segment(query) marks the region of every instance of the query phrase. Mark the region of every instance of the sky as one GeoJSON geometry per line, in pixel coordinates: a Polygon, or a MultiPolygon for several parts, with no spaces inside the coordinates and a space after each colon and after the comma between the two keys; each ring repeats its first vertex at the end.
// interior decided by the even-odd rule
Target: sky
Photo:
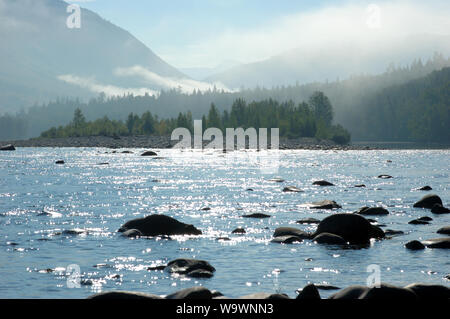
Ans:
{"type": "Polygon", "coordinates": [[[280,0],[83,0],[74,2],[97,13],[104,18],[128,31],[145,44],[168,63],[178,68],[213,67],[229,62],[250,63],[266,59],[301,46],[310,47],[314,46],[314,42],[353,37],[359,41],[375,34],[380,38],[395,35],[405,36],[409,33],[447,33],[450,28],[448,13],[450,9],[449,1],[437,0],[425,1],[404,1],[400,0],[388,1],[354,1],[280,0]]]}

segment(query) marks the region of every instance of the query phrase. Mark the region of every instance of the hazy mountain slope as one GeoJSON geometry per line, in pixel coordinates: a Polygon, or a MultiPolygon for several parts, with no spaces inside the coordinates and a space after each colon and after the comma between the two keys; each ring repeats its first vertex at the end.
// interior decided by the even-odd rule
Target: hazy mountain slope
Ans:
{"type": "MultiPolygon", "coordinates": [[[[21,107],[27,107],[38,101],[47,101],[59,96],[73,96],[86,97],[99,94],[88,88],[97,83],[120,87],[149,87],[140,77],[121,77],[116,75],[114,69],[139,65],[163,77],[178,78],[185,77],[181,72],[166,63],[128,32],[106,21],[96,14],[88,10],[81,9],[81,29],[69,29],[65,23],[70,13],[66,12],[68,4],[59,0],[0,0],[0,38],[2,43],[0,47],[0,112],[17,110],[21,107]],[[85,83],[81,83],[84,87],[66,83],[57,78],[62,75],[71,75],[80,79],[90,79],[85,83]]],[[[151,88],[156,90],[160,88],[156,82],[151,88]]]]}
{"type": "Polygon", "coordinates": [[[258,86],[267,87],[282,85],[291,85],[297,82],[302,83],[333,81],[338,78],[342,79],[353,75],[382,73],[391,62],[397,65],[407,65],[419,57],[430,57],[435,52],[439,52],[446,56],[450,56],[450,35],[418,35],[402,38],[390,39],[388,43],[380,43],[379,49],[373,49],[374,45],[367,40],[367,43],[341,43],[337,46],[331,43],[319,48],[299,48],[259,62],[241,65],[208,77],[204,80],[211,82],[220,82],[231,88],[239,88],[243,86],[249,88],[258,86]]]}

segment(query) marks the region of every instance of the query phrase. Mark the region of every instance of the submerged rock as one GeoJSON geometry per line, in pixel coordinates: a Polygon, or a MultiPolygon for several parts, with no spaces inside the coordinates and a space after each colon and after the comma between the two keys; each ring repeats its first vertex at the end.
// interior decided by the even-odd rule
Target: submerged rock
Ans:
{"type": "Polygon", "coordinates": [[[385,179],[389,179],[393,178],[393,176],[384,174],[380,175],[379,174],[378,178],[385,179]]]}
{"type": "Polygon", "coordinates": [[[450,237],[446,237],[444,238],[439,238],[429,239],[421,242],[427,247],[430,248],[436,248],[449,249],[450,247],[450,237]]]}
{"type": "Polygon", "coordinates": [[[244,218],[269,218],[272,216],[270,215],[269,215],[261,213],[252,213],[254,214],[249,214],[241,216],[244,218]]]}
{"type": "Polygon", "coordinates": [[[171,217],[163,215],[150,215],[143,218],[138,218],[127,222],[117,231],[124,232],[131,229],[135,229],[141,232],[143,236],[176,235],[200,235],[203,233],[192,225],[183,223],[171,217]]]}
{"type": "Polygon", "coordinates": [[[424,191],[430,191],[433,189],[429,186],[425,186],[420,188],[417,190],[424,191]]]}
{"type": "Polygon", "coordinates": [[[65,161],[63,160],[59,160],[54,163],[60,165],[66,164],[65,163],[65,161]]]}
{"type": "Polygon", "coordinates": [[[304,191],[294,186],[288,186],[284,188],[283,191],[284,192],[302,192],[304,191]]]}
{"type": "Polygon", "coordinates": [[[417,202],[415,203],[413,207],[418,208],[426,208],[431,209],[436,204],[443,205],[442,202],[441,198],[437,195],[433,194],[428,194],[430,195],[426,195],[421,199],[417,202]]]}
{"type": "Polygon", "coordinates": [[[387,229],[384,231],[386,236],[394,236],[403,235],[404,233],[403,231],[388,229],[387,229]]]}
{"type": "Polygon", "coordinates": [[[291,235],[286,235],[282,236],[278,236],[272,239],[271,242],[274,243],[285,244],[289,244],[301,242],[303,241],[303,239],[297,236],[291,235]]]}
{"type": "Polygon", "coordinates": [[[343,239],[351,244],[367,244],[371,238],[384,238],[385,236],[384,232],[379,227],[371,225],[369,221],[360,215],[343,213],[341,214],[335,214],[327,217],[320,222],[316,231],[313,235],[314,237],[323,233],[330,233],[342,237],[343,239]]]}
{"type": "Polygon", "coordinates": [[[364,188],[367,186],[364,184],[359,184],[354,186],[356,188],[364,188]]]}
{"type": "Polygon", "coordinates": [[[324,201],[314,202],[311,204],[313,205],[309,207],[312,209],[339,209],[343,207],[341,206],[334,201],[328,200],[322,200],[324,201]]]}
{"type": "Polygon", "coordinates": [[[389,213],[390,212],[386,209],[382,207],[362,207],[356,212],[355,212],[356,214],[372,216],[377,215],[388,215],[389,213]]]}
{"type": "Polygon", "coordinates": [[[329,182],[325,180],[321,180],[319,181],[315,181],[314,180],[313,185],[320,186],[335,186],[334,184],[329,182]]]}
{"type": "Polygon", "coordinates": [[[0,151],[14,151],[17,149],[11,144],[7,144],[9,145],[0,146],[0,151]]]}

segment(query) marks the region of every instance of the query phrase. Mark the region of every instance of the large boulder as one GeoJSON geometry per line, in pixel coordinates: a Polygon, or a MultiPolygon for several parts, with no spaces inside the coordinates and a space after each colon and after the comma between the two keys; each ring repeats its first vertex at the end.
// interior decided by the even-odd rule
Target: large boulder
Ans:
{"type": "Polygon", "coordinates": [[[150,215],[143,218],[138,218],[127,222],[117,231],[121,232],[125,232],[132,229],[138,230],[144,236],[177,235],[200,235],[203,233],[192,225],[183,223],[171,217],[163,215],[150,215]]]}
{"type": "Polygon", "coordinates": [[[413,207],[420,208],[426,208],[431,209],[436,204],[443,205],[441,198],[437,195],[433,194],[428,194],[430,195],[426,195],[421,199],[417,202],[415,203],[413,207]]]}
{"type": "Polygon", "coordinates": [[[420,241],[414,240],[405,244],[405,247],[410,250],[421,250],[425,249],[425,245],[423,245],[420,241]]]}
{"type": "Polygon", "coordinates": [[[351,244],[367,244],[371,238],[384,238],[385,236],[384,232],[378,227],[371,225],[369,221],[361,215],[343,213],[341,214],[335,214],[327,217],[320,222],[316,231],[313,235],[313,238],[323,233],[330,233],[342,237],[343,239],[351,244]]]}
{"type": "Polygon", "coordinates": [[[163,299],[163,298],[157,295],[138,292],[120,291],[111,291],[107,292],[103,292],[92,295],[86,298],[88,299],[105,300],[146,300],[159,299],[163,299]]]}
{"type": "Polygon", "coordinates": [[[354,213],[356,213],[362,215],[372,216],[379,215],[388,215],[389,213],[390,212],[386,209],[382,207],[363,207],[354,213]]]}
{"type": "Polygon", "coordinates": [[[0,151],[14,151],[16,150],[14,146],[10,144],[7,145],[1,146],[0,147],[0,151]]]}
{"type": "Polygon", "coordinates": [[[185,275],[189,277],[200,278],[208,278],[212,277],[216,269],[206,261],[202,260],[192,259],[177,259],[168,263],[164,270],[173,273],[181,274],[185,275]]]}

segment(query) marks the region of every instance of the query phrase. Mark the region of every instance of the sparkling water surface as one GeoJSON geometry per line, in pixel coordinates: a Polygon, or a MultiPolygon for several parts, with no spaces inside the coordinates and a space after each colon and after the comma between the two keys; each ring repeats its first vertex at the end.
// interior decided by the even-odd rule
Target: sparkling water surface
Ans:
{"type": "MultiPolygon", "coordinates": [[[[342,288],[354,284],[365,285],[371,273],[367,271],[370,265],[380,266],[381,281],[398,285],[420,282],[450,285],[444,277],[450,273],[450,260],[447,249],[406,250],[404,244],[410,240],[443,237],[435,232],[441,227],[450,224],[450,215],[434,215],[429,210],[413,208],[413,203],[428,193],[435,193],[449,206],[450,150],[358,151],[281,151],[277,157],[242,151],[230,153],[211,151],[198,152],[174,150],[157,150],[159,157],[140,157],[141,149],[132,149],[132,154],[113,153],[107,148],[20,148],[16,152],[0,152],[0,298],[84,298],[94,293],[113,289],[137,291],[166,295],[181,289],[199,285],[218,290],[230,298],[257,292],[283,293],[296,297],[296,290],[310,283],[332,285],[342,288]],[[352,212],[363,206],[385,206],[390,212],[389,216],[373,217],[386,229],[402,230],[405,234],[380,241],[374,241],[369,248],[347,249],[330,245],[320,245],[307,240],[290,246],[270,243],[275,227],[290,226],[313,232],[316,226],[295,224],[297,220],[310,217],[320,219],[337,212],[352,212]],[[203,230],[201,237],[179,236],[170,239],[130,239],[121,237],[117,230],[126,221],[154,213],[165,214],[203,230]],[[196,279],[170,275],[163,271],[147,271],[148,267],[164,264],[176,258],[195,258],[209,261],[217,270],[211,279],[196,279]],[[309,209],[307,204],[325,199],[334,200],[344,208],[331,211],[309,209]],[[409,220],[429,215],[434,220],[428,225],[408,225],[409,220]],[[264,213],[272,216],[267,219],[250,219],[240,217],[250,213],[264,213]],[[312,186],[313,181],[323,179],[333,182],[335,187],[312,186]],[[283,193],[283,187],[292,185],[303,189],[303,193],[283,193]],[[80,268],[80,288],[71,288],[76,280],[72,267],[80,268]],[[237,227],[244,227],[248,233],[242,235],[230,234],[237,227]],[[427,193],[416,189],[429,184],[434,189],[427,193]],[[286,182],[278,183],[268,180],[280,176],[286,182]],[[393,179],[378,179],[381,174],[393,175],[393,179]],[[66,165],[56,165],[55,160],[65,160],[66,165]],[[80,235],[66,230],[84,230],[80,235]],[[229,241],[217,240],[218,237],[229,237],[229,241]],[[367,188],[354,188],[358,184],[365,184],[367,188]]],[[[323,297],[329,296],[334,290],[320,290],[323,297]]]]}

